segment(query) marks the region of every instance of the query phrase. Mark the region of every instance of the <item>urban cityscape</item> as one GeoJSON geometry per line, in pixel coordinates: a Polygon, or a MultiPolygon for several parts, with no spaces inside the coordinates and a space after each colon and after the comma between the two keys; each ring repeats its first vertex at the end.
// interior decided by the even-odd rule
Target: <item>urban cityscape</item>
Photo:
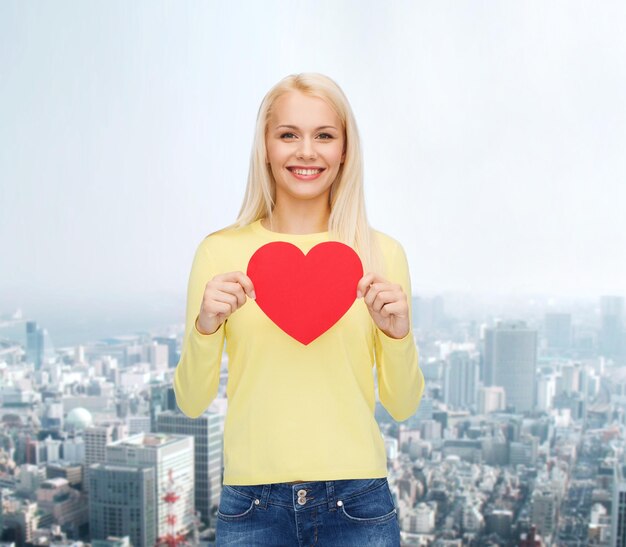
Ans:
{"type": "MultiPolygon", "coordinates": [[[[417,412],[404,422],[396,423],[378,401],[375,414],[387,447],[389,485],[397,508],[403,546],[626,546],[626,470],[623,438],[626,401],[626,339],[623,296],[602,295],[591,306],[531,306],[499,316],[484,310],[459,314],[444,296],[413,297],[413,330],[427,387],[417,412]]],[[[53,347],[54,325],[42,325],[19,309],[0,316],[0,366],[2,412],[0,545],[103,546],[214,545],[217,508],[223,483],[222,444],[229,362],[224,351],[218,395],[200,418],[190,419],[177,408],[171,378],[179,359],[184,325],[175,324],[164,333],[141,332],[90,341],[71,347],[53,347]]]]}

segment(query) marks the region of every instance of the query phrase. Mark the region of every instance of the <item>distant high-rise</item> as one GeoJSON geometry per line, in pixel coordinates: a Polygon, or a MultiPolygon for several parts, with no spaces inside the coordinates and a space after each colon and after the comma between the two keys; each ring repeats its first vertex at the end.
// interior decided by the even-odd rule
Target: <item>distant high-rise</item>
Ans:
{"type": "Polygon", "coordinates": [[[84,432],[85,450],[85,465],[88,466],[94,463],[106,462],[106,445],[127,436],[128,429],[126,424],[119,424],[104,424],[96,426],[90,426],[86,428],[84,432]]]}
{"type": "Polygon", "coordinates": [[[175,368],[179,360],[179,357],[177,351],[177,346],[176,335],[170,336],[157,336],[153,338],[158,344],[167,346],[168,350],[168,368],[175,368]]]}
{"type": "Polygon", "coordinates": [[[487,328],[485,332],[485,386],[496,385],[501,386],[505,389],[507,404],[513,407],[516,412],[532,411],[535,405],[535,392],[537,353],[537,331],[528,327],[524,321],[505,321],[497,324],[496,328],[487,328]]]}
{"type": "Polygon", "coordinates": [[[536,525],[540,534],[544,537],[554,534],[556,528],[556,524],[558,505],[558,501],[556,493],[550,489],[539,488],[533,492],[531,505],[532,509],[532,515],[531,519],[532,523],[536,525]]]}
{"type": "Polygon", "coordinates": [[[497,533],[502,539],[508,539],[511,535],[512,529],[513,515],[512,511],[505,509],[491,509],[485,516],[486,531],[488,534],[497,533]]]}
{"type": "Polygon", "coordinates": [[[536,406],[537,410],[547,411],[553,406],[553,402],[556,391],[556,387],[557,379],[555,373],[543,373],[537,379],[537,395],[536,406]]]}
{"type": "Polygon", "coordinates": [[[169,508],[164,498],[170,490],[169,481],[170,471],[175,482],[178,499],[172,509],[172,514],[176,519],[176,532],[185,533],[192,529],[194,516],[194,437],[187,435],[179,435],[154,433],[152,434],[138,434],[109,444],[106,448],[106,463],[139,466],[149,465],[155,467],[156,487],[156,503],[157,537],[165,536],[169,532],[168,517],[169,508]]]}
{"type": "Polygon", "coordinates": [[[194,419],[190,418],[179,412],[167,411],[157,414],[156,431],[160,433],[169,433],[181,435],[190,435],[194,437],[195,487],[195,507],[201,514],[202,519],[207,526],[215,525],[211,521],[211,512],[216,509],[219,504],[222,486],[222,462],[223,416],[212,412],[206,412],[194,419]]]}
{"type": "Polygon", "coordinates": [[[601,313],[599,339],[599,351],[604,357],[616,359],[622,358],[626,352],[623,317],[624,303],[624,298],[619,296],[602,296],[600,302],[601,313]]]}
{"type": "Polygon", "coordinates": [[[113,425],[102,425],[98,426],[88,426],[83,433],[85,454],[84,467],[85,472],[84,481],[84,490],[89,491],[89,474],[90,466],[95,463],[101,463],[105,462],[106,452],[106,445],[115,440],[115,429],[113,425]]]}
{"type": "Polygon", "coordinates": [[[467,350],[459,351],[453,351],[447,356],[444,371],[444,388],[443,398],[445,403],[456,408],[466,408],[476,402],[476,396],[478,385],[478,357],[470,354],[467,350]]]}
{"type": "Polygon", "coordinates": [[[37,326],[37,321],[26,321],[26,357],[30,363],[34,363],[35,370],[39,370],[44,363],[48,363],[55,357],[54,345],[47,329],[37,326]]]}
{"type": "Polygon", "coordinates": [[[178,410],[174,392],[172,382],[154,382],[149,385],[150,393],[150,399],[149,403],[150,407],[150,429],[153,433],[157,431],[156,426],[157,416],[162,412],[170,410],[178,410]]]}
{"type": "Polygon", "coordinates": [[[494,365],[493,361],[494,357],[494,328],[485,327],[483,331],[483,343],[482,368],[480,376],[483,385],[488,386],[494,386],[494,365]]]}
{"type": "Polygon", "coordinates": [[[502,386],[481,386],[478,391],[477,406],[477,414],[486,414],[498,411],[505,410],[506,406],[506,395],[502,386]]]}
{"type": "Polygon", "coordinates": [[[538,452],[538,438],[531,435],[524,435],[517,441],[511,441],[509,449],[509,465],[514,466],[521,464],[528,466],[534,466],[536,463],[538,452]]]}
{"type": "Polygon", "coordinates": [[[412,511],[410,511],[405,520],[408,521],[408,530],[414,533],[428,534],[433,532],[435,528],[435,524],[436,510],[431,506],[424,502],[420,502],[412,511]]]}
{"type": "Polygon", "coordinates": [[[612,504],[612,517],[611,521],[612,527],[612,547],[626,547],[626,466],[619,462],[614,465],[614,472],[612,504]]]}
{"type": "Polygon", "coordinates": [[[580,390],[581,370],[581,365],[578,363],[567,363],[560,366],[560,375],[557,380],[556,390],[556,394],[577,392],[580,390]]]}
{"type": "Polygon", "coordinates": [[[128,535],[133,546],[142,547],[151,547],[156,544],[157,520],[157,503],[156,496],[157,490],[155,482],[156,468],[150,465],[142,466],[97,463],[90,468],[89,479],[89,522],[91,539],[105,540],[110,536],[118,537],[128,535]]]}
{"type": "Polygon", "coordinates": [[[37,322],[33,321],[27,321],[26,326],[26,342],[27,340],[26,355],[27,361],[33,363],[36,370],[40,369],[43,363],[44,341],[44,337],[43,330],[37,326],[37,322]]]}
{"type": "Polygon", "coordinates": [[[548,349],[555,350],[567,350],[571,348],[572,342],[572,318],[570,313],[547,313],[544,318],[545,328],[545,335],[548,349]]]}

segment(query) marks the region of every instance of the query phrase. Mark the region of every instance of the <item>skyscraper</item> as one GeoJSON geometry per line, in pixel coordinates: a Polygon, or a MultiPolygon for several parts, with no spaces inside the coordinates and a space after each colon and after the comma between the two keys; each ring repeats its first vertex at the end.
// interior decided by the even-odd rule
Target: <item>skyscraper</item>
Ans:
{"type": "Polygon", "coordinates": [[[35,370],[39,370],[41,367],[43,362],[44,342],[44,337],[43,330],[39,328],[36,321],[27,321],[26,326],[26,338],[27,344],[26,351],[26,355],[28,362],[32,362],[35,366],[35,370]]]}
{"type": "Polygon", "coordinates": [[[157,538],[156,511],[157,506],[155,478],[156,470],[153,466],[131,466],[96,463],[90,468],[89,479],[90,484],[89,507],[89,521],[91,538],[104,540],[111,536],[120,536],[129,535],[132,546],[147,547],[154,546],[157,538]]]}
{"type": "Polygon", "coordinates": [[[506,397],[503,386],[481,386],[478,391],[477,402],[477,414],[487,414],[491,412],[500,411],[505,409],[506,401],[506,397]]]}
{"type": "Polygon", "coordinates": [[[485,332],[485,385],[492,385],[501,386],[505,389],[507,404],[513,407],[516,412],[532,411],[535,405],[535,394],[537,351],[537,331],[528,327],[524,321],[504,321],[497,324],[495,328],[487,328],[485,332]]]}
{"type": "Polygon", "coordinates": [[[221,493],[222,477],[222,450],[223,428],[223,416],[217,413],[207,412],[194,419],[188,417],[179,412],[168,411],[157,414],[156,431],[162,433],[168,433],[180,435],[190,435],[194,437],[195,485],[195,507],[201,514],[202,519],[208,526],[212,525],[210,513],[218,507],[221,493]]]}
{"type": "Polygon", "coordinates": [[[484,386],[494,386],[494,365],[493,361],[494,355],[494,328],[484,327],[483,345],[482,368],[480,378],[484,386]]]}
{"type": "Polygon", "coordinates": [[[193,436],[154,433],[145,435],[141,433],[109,444],[106,448],[106,463],[111,464],[134,465],[138,467],[149,465],[155,467],[156,489],[156,503],[157,537],[163,537],[169,532],[168,517],[168,506],[164,499],[169,489],[168,480],[171,472],[178,489],[178,498],[172,508],[172,514],[176,519],[176,532],[184,533],[192,528],[194,516],[194,440],[193,436]]]}
{"type": "Polygon", "coordinates": [[[84,487],[87,492],[90,486],[89,473],[92,464],[97,463],[104,463],[106,460],[106,445],[127,435],[127,427],[122,424],[103,424],[96,426],[90,426],[85,429],[83,434],[85,455],[84,466],[84,487]]]}
{"type": "Polygon", "coordinates": [[[464,350],[460,351],[453,351],[447,356],[444,371],[444,391],[443,398],[445,403],[457,408],[466,408],[476,402],[476,397],[478,385],[478,358],[472,355],[467,351],[464,350]]]}
{"type": "Polygon", "coordinates": [[[150,414],[150,431],[155,432],[157,431],[156,424],[158,415],[162,412],[170,410],[178,411],[178,409],[175,398],[172,382],[155,381],[157,380],[151,382],[149,387],[150,391],[150,398],[149,402],[150,414]]]}
{"type": "Polygon", "coordinates": [[[538,488],[532,493],[531,512],[531,522],[536,525],[539,532],[543,537],[550,536],[554,533],[556,529],[558,510],[558,499],[556,493],[548,488],[538,488]]]}
{"type": "Polygon", "coordinates": [[[167,346],[168,350],[168,368],[175,368],[177,363],[179,360],[179,356],[177,353],[177,345],[176,336],[173,335],[169,336],[157,336],[153,338],[158,344],[167,346]]]}
{"type": "Polygon", "coordinates": [[[612,547],[626,547],[626,465],[616,461],[614,468],[613,494],[612,505],[612,517],[611,521],[612,527],[612,547]]]}
{"type": "Polygon", "coordinates": [[[622,358],[625,352],[623,314],[624,304],[624,298],[619,296],[602,296],[600,302],[601,313],[599,339],[599,351],[604,357],[616,359],[622,358]]]}

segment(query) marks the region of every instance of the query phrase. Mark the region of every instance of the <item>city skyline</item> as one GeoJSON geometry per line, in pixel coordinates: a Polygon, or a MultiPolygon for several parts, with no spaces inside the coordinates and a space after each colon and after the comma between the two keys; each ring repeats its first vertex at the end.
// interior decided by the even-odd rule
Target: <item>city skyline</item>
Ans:
{"type": "MultiPolygon", "coordinates": [[[[512,547],[530,536],[541,537],[536,546],[590,544],[611,547],[624,535],[619,525],[624,516],[624,437],[626,393],[625,298],[605,296],[600,301],[601,316],[596,321],[577,313],[545,312],[540,325],[527,325],[524,313],[516,321],[500,320],[493,312],[488,326],[475,319],[468,321],[446,312],[443,297],[418,302],[414,328],[426,389],[415,413],[398,423],[378,395],[373,413],[384,439],[390,490],[399,519],[403,545],[434,545],[439,537],[474,547],[492,542],[512,547]],[[574,319],[585,319],[585,328],[579,329],[574,319]]],[[[50,348],[43,325],[30,321],[2,329],[3,359],[0,364],[5,382],[1,390],[6,434],[22,435],[0,450],[8,465],[3,479],[5,540],[29,534],[61,536],[65,546],[71,541],[129,535],[134,545],[151,545],[153,536],[169,533],[162,520],[167,513],[172,532],[205,539],[212,546],[224,478],[223,440],[230,382],[230,349],[206,359],[206,367],[220,367],[217,394],[197,419],[178,409],[171,379],[183,350],[182,330],[173,329],[168,337],[148,330],[85,343],[69,348],[50,348]],[[37,507],[53,516],[51,528],[39,524],[13,491],[30,492],[37,507]]]]}

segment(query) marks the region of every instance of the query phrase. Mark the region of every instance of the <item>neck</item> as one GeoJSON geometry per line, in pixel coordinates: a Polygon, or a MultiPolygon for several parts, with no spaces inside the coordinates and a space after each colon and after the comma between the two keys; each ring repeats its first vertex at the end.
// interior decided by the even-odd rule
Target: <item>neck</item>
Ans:
{"type": "Polygon", "coordinates": [[[281,208],[277,204],[271,214],[261,221],[262,225],[272,231],[283,233],[296,234],[303,234],[316,233],[328,231],[328,222],[330,215],[330,209],[315,211],[294,211],[293,209],[285,210],[281,208]]]}

